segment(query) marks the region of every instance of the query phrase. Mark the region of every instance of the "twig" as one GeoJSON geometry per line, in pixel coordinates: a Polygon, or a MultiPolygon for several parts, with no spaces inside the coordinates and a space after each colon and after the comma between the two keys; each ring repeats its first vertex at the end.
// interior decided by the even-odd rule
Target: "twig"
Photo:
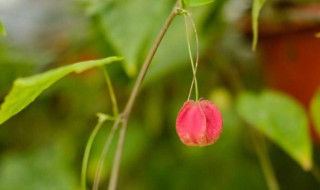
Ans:
{"type": "Polygon", "coordinates": [[[182,0],[177,0],[175,4],[173,9],[162,27],[153,45],[149,52],[147,57],[140,71],[132,91],[126,105],[124,110],[117,119],[114,124],[112,130],[109,135],[106,142],[97,171],[93,187],[94,190],[98,190],[99,181],[103,164],[113,136],[115,131],[120,123],[121,122],[123,124],[118,142],[118,146],[116,151],[114,163],[113,165],[108,190],[116,190],[117,181],[119,170],[121,159],[121,154],[123,150],[123,145],[126,131],[127,127],[127,123],[135,101],[137,97],[139,89],[142,83],[151,62],[165,34],[173,20],[178,13],[178,11],[182,6],[182,0]]]}
{"type": "Polygon", "coordinates": [[[115,157],[113,165],[108,189],[111,190],[117,189],[116,188],[116,187],[118,175],[120,164],[121,158],[125,137],[127,125],[127,120],[125,120],[122,125],[122,126],[119,139],[118,142],[118,146],[115,155],[115,157]]]}
{"type": "Polygon", "coordinates": [[[121,158],[121,153],[123,149],[123,145],[127,126],[127,122],[129,118],[131,112],[135,101],[137,97],[138,91],[140,87],[145,76],[149,66],[162,40],[165,34],[173,20],[178,13],[178,9],[180,9],[182,5],[181,0],[177,0],[177,1],[173,9],[161,29],[150,51],[149,52],[147,57],[141,69],[137,79],[130,96],[128,101],[122,114],[123,120],[123,124],[121,132],[118,143],[118,147],[116,153],[109,184],[109,190],[115,190],[116,188],[117,179],[121,158]]]}
{"type": "Polygon", "coordinates": [[[184,16],[186,32],[186,37],[188,49],[190,59],[193,73],[193,78],[189,92],[188,99],[189,102],[193,88],[194,85],[195,87],[195,100],[198,101],[198,85],[196,75],[197,70],[199,61],[199,44],[198,35],[195,24],[190,14],[186,11],[184,11],[184,16]],[[187,24],[187,19],[188,17],[190,21],[195,35],[196,43],[196,56],[195,65],[194,62],[191,49],[191,44],[189,38],[189,34],[187,24]]]}
{"type": "Polygon", "coordinates": [[[102,69],[104,74],[107,85],[109,91],[110,97],[112,103],[113,113],[114,117],[118,117],[119,114],[117,101],[116,96],[113,89],[113,85],[112,85],[110,77],[106,68],[104,66],[102,69]]]}
{"type": "Polygon", "coordinates": [[[89,158],[89,156],[93,142],[95,138],[103,123],[107,120],[107,116],[103,114],[98,114],[98,122],[90,136],[88,142],[86,146],[84,155],[82,164],[81,177],[81,182],[82,190],[86,190],[86,178],[87,166],[89,158]]]}
{"type": "Polygon", "coordinates": [[[271,162],[269,158],[267,148],[264,139],[264,137],[258,133],[253,133],[254,131],[252,130],[252,135],[254,143],[255,148],[261,165],[268,187],[271,190],[279,190],[279,186],[273,170],[271,162]]]}
{"type": "Polygon", "coordinates": [[[181,0],[177,0],[177,1],[173,9],[161,29],[150,51],[149,52],[147,57],[141,69],[138,77],[132,91],[123,113],[126,118],[129,116],[138,93],[138,91],[145,76],[149,66],[166,32],[174,18],[178,13],[178,11],[181,7],[181,0]]]}
{"type": "Polygon", "coordinates": [[[119,116],[116,121],[115,121],[109,134],[106,140],[101,157],[99,160],[98,167],[96,171],[96,172],[93,185],[93,190],[98,190],[101,173],[104,163],[104,161],[105,159],[110,146],[116,130],[118,127],[121,121],[121,117],[119,116]]]}

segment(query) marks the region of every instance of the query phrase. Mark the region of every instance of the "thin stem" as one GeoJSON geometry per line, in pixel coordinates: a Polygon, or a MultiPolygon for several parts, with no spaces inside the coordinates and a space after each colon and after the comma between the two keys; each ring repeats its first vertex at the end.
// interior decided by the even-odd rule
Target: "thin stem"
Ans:
{"type": "Polygon", "coordinates": [[[320,172],[316,165],[314,164],[311,170],[311,172],[312,174],[319,184],[320,184],[320,172]]]}
{"type": "Polygon", "coordinates": [[[114,117],[118,117],[119,113],[118,108],[117,100],[114,92],[112,83],[106,68],[104,67],[102,68],[105,78],[108,88],[112,105],[114,117]]]}
{"type": "Polygon", "coordinates": [[[104,160],[105,160],[110,146],[115,133],[121,121],[121,117],[118,117],[116,121],[115,121],[109,134],[107,138],[104,146],[103,151],[99,160],[98,167],[96,171],[96,172],[93,185],[93,190],[98,190],[99,183],[102,169],[104,164],[104,160]]]}
{"type": "Polygon", "coordinates": [[[103,123],[107,120],[107,116],[103,114],[98,114],[98,122],[95,127],[93,131],[90,136],[85,148],[85,151],[82,164],[81,177],[81,185],[83,190],[86,190],[86,175],[88,162],[91,149],[93,142],[95,138],[103,123]]]}
{"type": "Polygon", "coordinates": [[[127,126],[127,120],[125,120],[122,125],[122,126],[119,139],[118,142],[117,150],[116,151],[114,160],[113,164],[112,169],[110,180],[108,190],[114,190],[116,189],[117,181],[119,170],[120,165],[121,157],[123,150],[123,148],[125,137],[127,126]]]}
{"type": "Polygon", "coordinates": [[[177,1],[173,9],[161,29],[150,51],[149,52],[147,57],[141,69],[137,79],[130,96],[125,108],[124,112],[125,117],[129,117],[127,116],[128,114],[129,116],[138,93],[138,91],[145,76],[149,66],[155,54],[155,53],[159,46],[165,34],[171,23],[175,17],[178,13],[178,9],[182,8],[181,7],[181,2],[182,1],[178,0],[177,1]]]}
{"type": "Polygon", "coordinates": [[[178,13],[178,9],[181,9],[182,5],[182,0],[177,0],[175,5],[161,29],[143,65],[138,76],[132,91],[126,105],[124,110],[115,122],[107,139],[104,148],[98,167],[95,178],[93,186],[93,190],[97,190],[98,188],[101,172],[103,165],[103,161],[104,161],[113,137],[118,125],[122,122],[123,124],[118,143],[118,149],[117,149],[111,175],[110,177],[109,190],[115,190],[118,176],[121,158],[121,154],[123,149],[123,145],[125,137],[125,134],[127,126],[127,122],[138,94],[138,91],[142,83],[151,62],[165,34],[173,20],[178,13]]]}
{"type": "Polygon", "coordinates": [[[198,100],[198,85],[196,75],[197,70],[198,66],[199,58],[199,44],[197,31],[193,20],[190,14],[186,11],[184,11],[184,18],[186,30],[186,35],[188,50],[189,55],[193,73],[193,78],[189,92],[188,99],[189,101],[190,99],[191,93],[193,88],[193,84],[195,87],[195,94],[196,98],[194,99],[198,100]],[[188,17],[191,23],[195,34],[196,40],[196,59],[195,64],[194,64],[191,47],[191,43],[190,43],[188,30],[187,23],[188,23],[187,20],[188,17]]]}
{"type": "Polygon", "coordinates": [[[263,136],[257,133],[253,133],[252,131],[252,135],[256,151],[262,168],[262,170],[266,179],[267,184],[270,190],[279,190],[279,186],[272,167],[271,161],[270,161],[268,153],[266,144],[264,139],[263,136]]]}

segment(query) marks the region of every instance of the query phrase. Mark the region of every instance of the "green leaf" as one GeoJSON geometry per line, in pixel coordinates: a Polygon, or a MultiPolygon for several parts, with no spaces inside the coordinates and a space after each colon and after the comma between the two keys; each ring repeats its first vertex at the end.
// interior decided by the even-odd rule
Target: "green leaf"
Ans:
{"type": "Polygon", "coordinates": [[[192,7],[195,7],[200,6],[211,3],[215,0],[184,0],[185,5],[192,7]]]}
{"type": "Polygon", "coordinates": [[[265,2],[265,0],[253,0],[252,11],[252,25],[253,35],[253,39],[252,50],[254,51],[256,48],[258,40],[258,22],[259,14],[265,2]]]}
{"type": "Polygon", "coordinates": [[[131,1],[115,1],[109,6],[113,6],[99,15],[99,25],[100,25],[105,38],[117,53],[126,57],[124,64],[125,71],[130,76],[136,76],[138,66],[142,63],[154,40],[171,9],[168,4],[161,1],[129,0],[131,1]]]}
{"type": "Polygon", "coordinates": [[[311,101],[311,107],[310,105],[311,111],[311,116],[313,120],[317,133],[320,134],[320,89],[319,89],[314,96],[311,101]]]}
{"type": "Polygon", "coordinates": [[[70,65],[65,66],[55,69],[39,74],[28,77],[23,78],[19,78],[14,81],[14,85],[9,94],[5,97],[5,101],[2,104],[0,108],[0,124],[3,123],[14,115],[18,113],[36,99],[41,93],[44,90],[61,78],[70,73],[73,72],[79,73],[84,71],[93,67],[99,66],[117,61],[123,60],[123,58],[117,57],[110,57],[104,59],[88,61],[81,62],[70,65]]]}
{"type": "Polygon", "coordinates": [[[0,33],[4,36],[6,36],[6,32],[4,27],[0,19],[0,33]]]}
{"type": "Polygon", "coordinates": [[[308,123],[307,116],[303,108],[295,101],[286,95],[271,91],[267,91],[259,95],[247,92],[240,95],[237,104],[237,108],[240,115],[244,120],[270,138],[275,143],[286,152],[306,170],[310,170],[312,166],[312,149],[310,137],[308,131],[308,123]]]}

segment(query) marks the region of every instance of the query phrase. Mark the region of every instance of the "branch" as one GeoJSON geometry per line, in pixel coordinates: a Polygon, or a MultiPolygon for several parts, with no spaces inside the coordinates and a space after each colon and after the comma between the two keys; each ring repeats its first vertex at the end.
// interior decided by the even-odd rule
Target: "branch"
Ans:
{"type": "Polygon", "coordinates": [[[123,150],[123,146],[127,127],[127,123],[131,113],[133,106],[138,94],[139,88],[140,88],[148,69],[155,54],[164,36],[167,31],[173,20],[179,13],[179,11],[182,7],[182,0],[177,0],[172,10],[167,18],[158,35],[143,64],[131,93],[124,110],[119,116],[115,122],[104,147],[104,148],[95,178],[95,183],[94,181],[93,189],[98,189],[99,181],[103,164],[103,162],[105,159],[113,136],[120,123],[122,123],[122,127],[119,138],[118,142],[118,146],[116,151],[113,165],[108,189],[111,190],[116,190],[117,181],[121,159],[121,155],[123,150]]]}
{"type": "Polygon", "coordinates": [[[121,154],[123,150],[123,146],[125,138],[125,135],[127,127],[127,123],[134,104],[138,94],[138,91],[142,83],[147,71],[154,56],[165,34],[173,20],[178,13],[178,10],[181,9],[182,3],[181,5],[181,0],[177,0],[177,1],[173,9],[161,29],[150,51],[149,52],[147,57],[141,69],[137,79],[127,103],[124,110],[119,118],[120,120],[122,117],[123,124],[118,143],[118,146],[115,155],[115,159],[113,164],[112,171],[110,178],[109,186],[108,190],[115,190],[116,188],[117,179],[120,163],[121,158],[121,154]]]}
{"type": "Polygon", "coordinates": [[[110,190],[114,190],[116,189],[117,181],[119,170],[121,158],[123,147],[125,137],[127,126],[127,120],[125,120],[122,125],[122,126],[119,139],[118,141],[118,145],[117,150],[115,155],[115,159],[113,165],[108,189],[110,190]]]}
{"type": "Polygon", "coordinates": [[[149,66],[161,42],[166,32],[174,18],[178,13],[178,10],[181,9],[182,3],[181,5],[181,0],[177,0],[177,1],[173,9],[167,19],[165,23],[162,27],[150,51],[149,52],[147,57],[141,69],[133,89],[130,96],[123,113],[124,117],[128,118],[130,114],[137,96],[138,92],[138,91],[145,76],[149,66]]]}

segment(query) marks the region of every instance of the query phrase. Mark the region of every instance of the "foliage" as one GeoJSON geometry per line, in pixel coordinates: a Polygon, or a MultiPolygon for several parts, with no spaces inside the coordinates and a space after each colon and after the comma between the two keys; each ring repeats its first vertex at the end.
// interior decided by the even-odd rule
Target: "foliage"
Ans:
{"type": "Polygon", "coordinates": [[[316,130],[320,135],[320,116],[319,118],[320,114],[320,90],[318,90],[315,94],[312,100],[311,101],[311,107],[310,105],[311,110],[311,114],[314,124],[316,128],[316,130]]]}
{"type": "Polygon", "coordinates": [[[253,36],[253,40],[252,49],[255,50],[258,42],[258,22],[259,14],[266,0],[253,0],[252,13],[252,24],[253,36]]]}
{"type": "MultiPolygon", "coordinates": [[[[258,132],[268,137],[265,145],[257,145],[270,162],[280,187],[288,189],[318,189],[318,183],[313,176],[301,169],[310,170],[320,161],[319,151],[313,151],[312,143],[307,130],[309,124],[306,113],[299,103],[287,94],[266,90],[259,94],[251,93],[253,88],[264,89],[268,88],[260,81],[263,75],[259,75],[259,57],[252,53],[244,37],[227,15],[240,11],[240,5],[230,9],[231,5],[244,2],[236,0],[223,1],[205,0],[183,0],[191,14],[199,33],[200,47],[200,60],[198,74],[199,92],[200,96],[211,100],[221,110],[223,117],[223,130],[219,139],[214,145],[206,148],[192,148],[182,146],[174,128],[177,113],[186,99],[192,77],[188,55],[183,18],[178,17],[174,20],[162,42],[149,69],[129,121],[119,180],[119,189],[208,189],[268,189],[253,144],[252,135],[259,138],[258,132]]],[[[49,31],[64,31],[65,33],[46,34],[42,40],[30,42],[27,47],[13,48],[14,44],[11,35],[0,39],[0,99],[4,100],[0,112],[0,189],[42,189],[46,187],[54,189],[80,189],[81,162],[85,165],[82,172],[82,185],[91,187],[106,138],[111,129],[111,122],[107,121],[98,123],[91,136],[92,128],[96,121],[94,114],[98,112],[109,113],[116,112],[113,103],[108,96],[116,95],[119,105],[119,110],[124,107],[134,80],[154,40],[173,5],[172,0],[160,1],[134,0],[130,1],[86,1],[81,1],[82,6],[78,13],[72,13],[74,17],[84,22],[82,30],[76,29],[68,31],[64,27],[54,30],[44,23],[49,31]],[[114,87],[114,92],[110,95],[100,72],[95,69],[86,69],[106,64],[114,87]],[[44,72],[40,74],[34,74],[71,62],[77,63],[44,72]],[[125,57],[123,64],[108,64],[122,59],[111,55],[119,55],[125,57]],[[59,81],[59,79],[72,72],[80,72],[86,70],[80,75],[70,75],[59,81]],[[98,57],[110,57],[105,59],[81,62],[98,57]],[[13,88],[6,97],[5,93],[13,81],[13,88]],[[35,49],[33,45],[38,43],[45,48],[35,49]],[[30,49],[34,54],[29,55],[25,52],[30,49]],[[50,54],[44,50],[51,49],[50,54]],[[87,151],[83,154],[87,144],[87,151]]],[[[112,159],[117,148],[115,139],[104,162],[101,180],[101,188],[106,188],[112,167],[112,159]]],[[[258,36],[258,17],[265,0],[254,0],[251,12],[254,37],[253,47],[256,47],[258,36]]],[[[319,130],[319,91],[313,98],[310,111],[314,122],[319,130]]],[[[76,26],[75,20],[71,25],[76,26]]],[[[192,40],[191,47],[195,47],[192,40]]],[[[112,120],[116,118],[107,116],[112,120]]]]}
{"type": "Polygon", "coordinates": [[[122,60],[122,58],[114,57],[110,57],[104,59],[92,61],[88,61],[77,63],[52,70],[36,75],[30,77],[20,78],[15,81],[12,89],[8,95],[6,96],[5,101],[1,104],[0,115],[0,124],[1,124],[11,117],[19,112],[35,100],[36,97],[40,95],[40,93],[61,78],[70,73],[73,72],[79,73],[96,66],[99,66],[113,62],[122,60]]]}
{"type": "Polygon", "coordinates": [[[213,2],[215,0],[184,0],[184,2],[187,6],[194,7],[203,5],[208,4],[213,2]]]}
{"type": "Polygon", "coordinates": [[[0,33],[4,36],[6,36],[6,32],[4,27],[0,19],[0,33]]]}
{"type": "Polygon", "coordinates": [[[287,96],[282,94],[267,91],[258,96],[251,93],[244,93],[240,95],[238,102],[238,112],[251,126],[257,129],[267,136],[284,150],[306,170],[310,170],[312,167],[312,153],[311,140],[307,131],[308,122],[307,117],[302,107],[298,103],[287,96]]]}

